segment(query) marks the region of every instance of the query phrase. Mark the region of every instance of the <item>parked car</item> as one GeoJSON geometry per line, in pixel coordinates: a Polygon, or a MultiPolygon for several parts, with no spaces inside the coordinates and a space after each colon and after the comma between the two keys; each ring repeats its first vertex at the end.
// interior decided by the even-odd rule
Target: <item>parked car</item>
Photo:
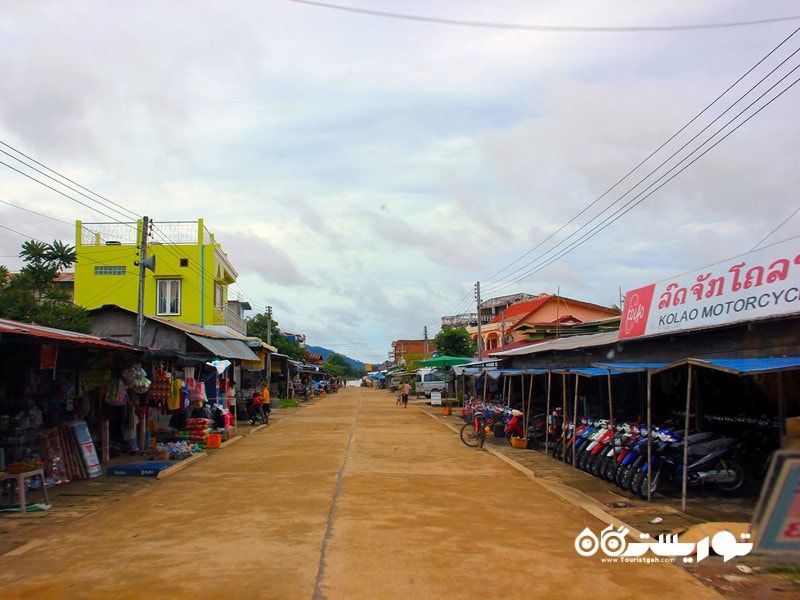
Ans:
{"type": "Polygon", "coordinates": [[[432,392],[441,392],[443,397],[446,395],[446,375],[444,371],[438,369],[428,368],[424,368],[417,371],[415,377],[415,393],[417,396],[422,395],[430,399],[432,392]]]}

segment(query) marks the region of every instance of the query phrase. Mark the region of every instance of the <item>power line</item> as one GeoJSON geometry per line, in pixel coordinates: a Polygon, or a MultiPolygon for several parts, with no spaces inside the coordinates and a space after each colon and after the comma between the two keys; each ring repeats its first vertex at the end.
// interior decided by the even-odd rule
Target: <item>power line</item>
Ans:
{"type": "MultiPolygon", "coordinates": [[[[569,220],[548,236],[510,264],[484,279],[485,285],[490,286],[493,278],[499,275],[555,237],[615,189],[688,128],[713,106],[785,44],[790,39],[800,31],[800,27],[794,31],[751,67],[724,91],[720,94],[677,131],[631,169],[611,186],[569,220]]],[[[651,175],[667,161],[663,161],[658,167],[650,172],[642,181],[651,175]]],[[[555,246],[556,247],[580,231],[582,227],[555,246]]],[[[604,209],[609,210],[619,199],[604,209]]],[[[512,276],[522,269],[518,269],[510,274],[512,276]]],[[[779,66],[788,61],[787,57],[779,66]]],[[[584,227],[595,220],[591,219],[584,227]]],[[[769,73],[776,71],[777,67],[769,73]]],[[[796,50],[790,57],[797,53],[796,50]]]]}
{"type": "MultiPolygon", "coordinates": [[[[742,126],[790,89],[800,82],[799,77],[735,127],[676,172],[672,173],[681,163],[685,161],[711,140],[715,136],[753,105],[752,103],[729,121],[721,129],[716,132],[701,145],[666,173],[640,193],[625,205],[614,213],[602,223],[594,228],[586,235],[563,250],[559,254],[502,287],[516,283],[528,276],[543,269],[595,236],[614,222],[626,214],[685,170],[735,132],[742,126]],[[672,172],[669,177],[653,188],[653,186],[672,172]]],[[[797,70],[799,65],[790,72],[797,70]]]]}
{"type": "MultiPolygon", "coordinates": [[[[131,215],[136,219],[140,219],[142,215],[138,215],[125,207],[93,191],[52,169],[21,151],[1,140],[0,144],[38,165],[47,171],[56,175],[60,178],[97,197],[121,210],[120,214],[129,213],[125,216],[126,220],[131,215]]],[[[2,150],[0,151],[21,163],[44,175],[60,184],[70,189],[99,204],[103,204],[79,191],[58,181],[46,173],[26,163],[20,159],[2,150]]]]}
{"type": "Polygon", "coordinates": [[[0,203],[5,204],[14,208],[31,213],[44,218],[50,219],[57,222],[74,227],[74,223],[67,222],[57,218],[23,207],[14,204],[6,201],[0,200],[0,203]]]}
{"type": "Polygon", "coordinates": [[[284,0],[289,2],[369,16],[445,25],[477,28],[562,33],[621,33],[666,32],[720,29],[755,26],[796,20],[800,19],[800,15],[742,21],[696,24],[685,24],[658,26],[600,26],[521,24],[466,20],[426,16],[361,8],[311,0],[284,0]]]}

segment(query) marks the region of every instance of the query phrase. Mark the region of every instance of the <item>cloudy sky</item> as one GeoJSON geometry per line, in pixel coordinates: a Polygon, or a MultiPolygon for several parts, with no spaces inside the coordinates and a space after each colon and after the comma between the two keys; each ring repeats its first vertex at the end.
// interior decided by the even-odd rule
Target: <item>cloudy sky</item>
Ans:
{"type": "Polygon", "coordinates": [[[30,0],[5,4],[0,31],[0,263],[17,269],[20,245],[27,239],[74,241],[74,221],[128,221],[145,214],[156,222],[204,219],[241,275],[231,291],[261,311],[270,304],[282,330],[307,333],[308,341],[367,362],[386,360],[391,341],[436,334],[443,316],[474,310],[473,285],[480,280],[483,298],[520,292],[550,292],[604,305],[619,304],[619,293],[799,235],[800,115],[800,52],[800,8],[795,1],[710,0],[691,2],[625,0],[542,2],[526,0],[332,0],[328,3],[270,0],[94,2],[30,0]],[[15,149],[103,197],[96,204],[28,168],[15,149]]]}

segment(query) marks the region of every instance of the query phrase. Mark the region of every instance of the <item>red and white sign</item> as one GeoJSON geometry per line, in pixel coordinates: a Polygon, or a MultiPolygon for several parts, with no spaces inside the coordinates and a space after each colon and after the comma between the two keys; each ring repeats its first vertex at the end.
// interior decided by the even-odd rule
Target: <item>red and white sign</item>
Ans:
{"type": "Polygon", "coordinates": [[[626,294],[619,335],[620,339],[716,326],[768,317],[786,315],[800,312],[800,240],[793,239],[770,246],[736,258],[631,291],[626,294]]]}

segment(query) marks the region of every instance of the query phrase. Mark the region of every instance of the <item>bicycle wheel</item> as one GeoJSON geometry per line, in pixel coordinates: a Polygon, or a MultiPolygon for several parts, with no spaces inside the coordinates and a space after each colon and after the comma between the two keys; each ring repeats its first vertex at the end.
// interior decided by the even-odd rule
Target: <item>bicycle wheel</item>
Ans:
{"type": "Polygon", "coordinates": [[[474,424],[472,422],[468,423],[465,423],[460,432],[460,438],[463,443],[469,447],[478,447],[481,442],[480,435],[482,433],[486,433],[481,430],[476,431],[474,424]]]}

